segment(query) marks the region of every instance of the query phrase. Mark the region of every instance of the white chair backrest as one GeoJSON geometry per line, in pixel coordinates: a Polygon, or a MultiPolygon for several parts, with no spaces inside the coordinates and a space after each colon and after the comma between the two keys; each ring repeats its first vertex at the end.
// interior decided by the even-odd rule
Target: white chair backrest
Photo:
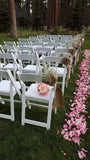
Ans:
{"type": "Polygon", "coordinates": [[[17,42],[17,44],[18,48],[20,46],[30,46],[31,45],[30,42],[26,42],[21,41],[17,42]]]}
{"type": "Polygon", "coordinates": [[[34,53],[36,54],[19,54],[18,56],[18,60],[20,64],[22,67],[21,67],[23,70],[23,66],[26,64],[35,64],[36,66],[36,71],[37,73],[39,68],[40,70],[40,64],[38,54],[34,53]]]}
{"type": "Polygon", "coordinates": [[[10,62],[10,61],[13,62],[13,58],[11,54],[9,53],[0,53],[0,59],[3,59],[4,63],[6,64],[10,62]]]}
{"type": "Polygon", "coordinates": [[[18,41],[21,42],[29,42],[29,39],[27,38],[18,38],[18,41]]]}
{"type": "Polygon", "coordinates": [[[61,63],[62,65],[62,57],[54,56],[46,56],[43,58],[43,62],[44,66],[45,64],[49,67],[51,68],[52,67],[58,67],[61,63]]]}
{"type": "Polygon", "coordinates": [[[47,48],[54,49],[54,43],[52,42],[48,42],[46,45],[47,48]]]}
{"type": "Polygon", "coordinates": [[[67,48],[66,47],[62,47],[60,48],[56,48],[55,51],[57,56],[64,56],[67,52],[67,48]]]}
{"type": "Polygon", "coordinates": [[[31,61],[37,61],[38,59],[38,58],[37,54],[20,54],[19,56],[18,54],[18,59],[22,61],[26,61],[24,60],[31,61]]]}
{"type": "Polygon", "coordinates": [[[3,53],[3,54],[5,61],[6,64],[10,62],[13,62],[13,59],[12,54],[8,53],[3,53]]]}
{"type": "Polygon", "coordinates": [[[50,42],[51,44],[51,39],[46,38],[41,41],[45,44],[48,44],[50,42]]]}
{"type": "Polygon", "coordinates": [[[18,49],[18,53],[21,54],[28,53],[26,54],[30,53],[33,53],[34,52],[32,47],[30,46],[19,46],[18,49]]]}
{"type": "Polygon", "coordinates": [[[61,35],[47,35],[47,37],[48,37],[52,40],[54,41],[57,40],[61,39],[61,35]]]}
{"type": "Polygon", "coordinates": [[[37,36],[29,36],[30,43],[31,42],[39,42],[39,40],[37,36]]]}
{"type": "Polygon", "coordinates": [[[51,53],[51,49],[46,47],[37,47],[34,49],[39,56],[42,55],[49,56],[51,53]]]}
{"type": "Polygon", "coordinates": [[[62,64],[62,57],[52,56],[48,56],[44,57],[44,62],[46,63],[53,62],[57,62],[58,64],[62,64]]]}
{"type": "Polygon", "coordinates": [[[36,48],[34,47],[42,47],[43,46],[43,42],[32,42],[31,46],[32,44],[32,47],[36,48]]]}
{"type": "Polygon", "coordinates": [[[38,51],[41,52],[39,51],[43,52],[41,51],[46,52],[50,52],[51,51],[50,48],[44,47],[37,47],[36,46],[35,51],[38,51]]]}
{"type": "Polygon", "coordinates": [[[38,37],[37,35],[38,39],[43,40],[45,37],[45,35],[38,35],[38,37]]]}
{"type": "Polygon", "coordinates": [[[9,53],[9,55],[12,51],[17,57],[17,47],[13,45],[12,46],[8,45],[2,45],[1,49],[3,53],[9,53]]]}
{"type": "Polygon", "coordinates": [[[64,43],[62,42],[54,42],[54,44],[55,48],[59,48],[63,46],[66,46],[65,41],[64,43]]]}
{"type": "Polygon", "coordinates": [[[30,82],[42,82],[42,76],[38,74],[39,75],[29,73],[25,73],[24,71],[24,73],[17,71],[17,75],[20,82],[21,83],[23,82],[21,81],[30,82]]]}
{"type": "Polygon", "coordinates": [[[13,51],[15,50],[15,46],[13,45],[14,46],[6,45],[2,45],[2,49],[5,51],[6,49],[6,53],[8,50],[8,52],[13,51]]]}
{"type": "Polygon", "coordinates": [[[13,41],[4,41],[4,43],[5,45],[14,46],[16,47],[16,43],[13,41]]]}

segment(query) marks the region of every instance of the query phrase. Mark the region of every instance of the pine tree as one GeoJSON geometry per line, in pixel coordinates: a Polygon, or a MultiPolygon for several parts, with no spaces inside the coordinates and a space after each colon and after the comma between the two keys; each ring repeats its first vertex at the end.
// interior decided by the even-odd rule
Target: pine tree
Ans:
{"type": "Polygon", "coordinates": [[[4,32],[7,27],[8,29],[9,17],[9,11],[8,4],[8,0],[0,0],[0,31],[3,31],[4,29],[4,32]]]}
{"type": "Polygon", "coordinates": [[[82,23],[81,10],[81,1],[83,0],[76,0],[75,6],[73,7],[71,15],[71,22],[70,26],[72,30],[81,30],[82,28],[82,23]]]}
{"type": "Polygon", "coordinates": [[[46,12],[45,7],[43,1],[44,0],[33,0],[32,5],[32,28],[37,30],[42,29],[42,26],[44,25],[45,17],[46,19],[45,14],[45,10],[46,12]]]}

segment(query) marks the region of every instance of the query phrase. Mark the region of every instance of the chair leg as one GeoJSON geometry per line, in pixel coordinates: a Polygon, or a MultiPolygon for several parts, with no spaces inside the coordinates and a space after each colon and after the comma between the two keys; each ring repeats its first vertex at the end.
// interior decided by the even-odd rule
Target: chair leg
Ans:
{"type": "Polygon", "coordinates": [[[55,106],[55,115],[57,112],[57,108],[55,106]]]}
{"type": "Polygon", "coordinates": [[[64,92],[65,84],[65,80],[66,76],[64,74],[62,84],[62,90],[64,96],[64,92]]]}
{"type": "Polygon", "coordinates": [[[11,120],[14,121],[15,120],[14,111],[14,100],[12,96],[11,101],[11,120]]]}
{"type": "Polygon", "coordinates": [[[21,119],[22,117],[21,122],[21,124],[24,125],[25,124],[25,120],[24,122],[25,118],[25,107],[26,109],[25,105],[26,107],[25,98],[25,86],[23,86],[22,93],[22,112],[21,119]]]}
{"type": "Polygon", "coordinates": [[[47,130],[51,129],[50,128],[51,122],[52,108],[52,101],[53,101],[51,97],[51,101],[49,103],[48,110],[47,119],[47,123],[48,127],[47,125],[47,130]]]}
{"type": "Polygon", "coordinates": [[[14,121],[15,120],[14,111],[14,100],[13,89],[11,85],[10,88],[11,86],[10,99],[10,108],[11,116],[11,120],[14,121]]]}
{"type": "Polygon", "coordinates": [[[68,86],[68,78],[66,78],[66,89],[68,86]]]}

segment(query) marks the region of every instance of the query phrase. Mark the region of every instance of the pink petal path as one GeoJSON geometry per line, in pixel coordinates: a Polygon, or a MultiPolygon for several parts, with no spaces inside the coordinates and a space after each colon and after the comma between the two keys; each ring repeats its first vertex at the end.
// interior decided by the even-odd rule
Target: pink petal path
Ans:
{"type": "MultiPolygon", "coordinates": [[[[90,94],[90,50],[87,50],[87,48],[84,52],[84,59],[83,59],[79,68],[80,71],[80,75],[78,75],[79,79],[76,81],[76,85],[75,92],[73,94],[75,95],[73,100],[70,100],[70,108],[71,112],[68,114],[67,112],[66,115],[65,124],[63,126],[63,130],[62,128],[61,134],[62,134],[64,139],[70,141],[71,141],[79,145],[80,150],[77,151],[78,156],[81,160],[82,159],[86,157],[86,152],[88,152],[87,150],[81,147],[80,142],[84,140],[80,137],[83,135],[87,132],[88,128],[87,127],[87,123],[85,114],[87,113],[87,98],[90,94]]],[[[90,117],[89,115],[88,118],[90,117]]]]}

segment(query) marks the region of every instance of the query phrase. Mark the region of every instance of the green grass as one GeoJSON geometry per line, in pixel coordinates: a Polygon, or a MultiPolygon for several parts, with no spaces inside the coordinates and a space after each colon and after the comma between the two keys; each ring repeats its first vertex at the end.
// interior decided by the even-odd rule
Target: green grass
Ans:
{"type": "MultiPolygon", "coordinates": [[[[17,29],[17,31],[18,37],[23,38],[28,38],[29,36],[33,36],[45,34],[45,35],[48,33],[41,31],[34,31],[30,28],[25,28],[21,27],[17,29]]],[[[7,31],[7,32],[0,33],[0,44],[3,44],[3,41],[7,40],[10,41],[16,41],[19,39],[11,39],[9,35],[11,34],[7,31]]]]}
{"type": "MultiPolygon", "coordinates": [[[[12,122],[8,120],[0,119],[0,160],[79,160],[78,156],[77,155],[77,150],[79,149],[77,145],[71,142],[65,141],[60,133],[57,136],[57,130],[61,130],[64,123],[65,115],[65,113],[70,111],[70,107],[69,102],[74,96],[73,97],[73,93],[75,90],[75,81],[78,79],[77,76],[79,73],[78,67],[83,58],[83,54],[81,52],[79,61],[76,66],[74,70],[74,72],[69,81],[69,84],[67,89],[65,89],[65,94],[64,98],[65,106],[65,110],[64,112],[63,108],[58,108],[58,112],[55,115],[53,110],[52,116],[51,129],[48,131],[44,128],[39,127],[25,124],[25,126],[21,126],[21,104],[15,105],[15,122],[12,122]],[[67,153],[67,156],[63,156],[63,151],[67,153]]],[[[86,134],[82,137],[86,140],[82,144],[83,147],[89,151],[90,147],[90,131],[88,130],[86,134]]],[[[0,34],[0,44],[3,44],[4,39],[5,40],[12,40],[7,36],[10,34],[4,33],[0,34]]],[[[86,49],[90,49],[90,38],[85,37],[85,41],[82,50],[86,49]]],[[[33,110],[34,116],[34,117],[38,118],[43,118],[44,121],[44,114],[42,116],[42,112],[39,110],[40,111],[33,110]]],[[[0,103],[0,110],[7,112],[9,112],[8,107],[9,109],[9,104],[7,104],[4,108],[0,103]]],[[[90,112],[90,99],[88,99],[88,105],[87,109],[88,113],[90,112]]],[[[90,160],[90,153],[87,153],[87,158],[84,159],[86,160],[90,160]]],[[[88,129],[90,126],[90,119],[87,118],[88,125],[88,129]]],[[[26,38],[28,35],[25,30],[25,33],[24,38],[26,34],[26,38]]]]}

